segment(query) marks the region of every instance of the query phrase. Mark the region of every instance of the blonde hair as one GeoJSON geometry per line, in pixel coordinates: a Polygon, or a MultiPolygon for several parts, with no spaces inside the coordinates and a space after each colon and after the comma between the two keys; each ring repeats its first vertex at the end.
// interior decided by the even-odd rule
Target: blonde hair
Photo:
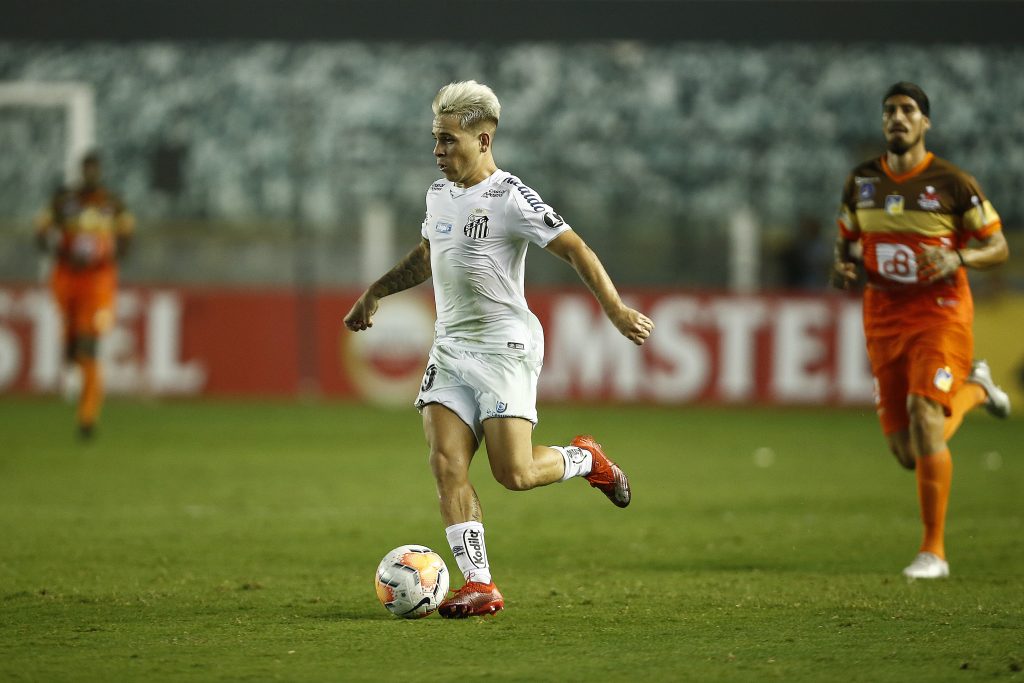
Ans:
{"type": "Polygon", "coordinates": [[[496,127],[500,116],[501,105],[491,88],[474,80],[460,82],[453,82],[441,88],[433,100],[432,109],[435,117],[450,115],[458,117],[462,129],[467,130],[482,122],[488,122],[496,127]]]}

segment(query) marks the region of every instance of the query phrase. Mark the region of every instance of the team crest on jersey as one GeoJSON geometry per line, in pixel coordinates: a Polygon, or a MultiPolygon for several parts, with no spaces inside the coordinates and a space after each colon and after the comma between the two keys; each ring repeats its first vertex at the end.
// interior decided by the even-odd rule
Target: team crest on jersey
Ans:
{"type": "Polygon", "coordinates": [[[496,401],[495,413],[500,414],[506,412],[507,408],[507,403],[500,401],[496,401]]]}
{"type": "Polygon", "coordinates": [[[944,393],[947,393],[951,390],[953,382],[953,376],[949,367],[947,366],[937,369],[933,380],[934,386],[944,393]]]}
{"type": "Polygon", "coordinates": [[[470,215],[467,223],[464,227],[463,231],[466,236],[475,239],[479,239],[486,238],[488,233],[488,216],[484,215],[475,215],[470,215]]]}
{"type": "Polygon", "coordinates": [[[858,188],[857,192],[860,200],[871,200],[875,194],[875,184],[865,179],[858,178],[858,188]]]}
{"type": "Polygon", "coordinates": [[[887,214],[894,216],[899,216],[903,215],[905,201],[902,195],[892,194],[885,197],[885,210],[887,214]]]}
{"type": "Polygon", "coordinates": [[[939,209],[941,206],[941,201],[933,186],[926,186],[925,191],[920,194],[918,198],[918,204],[922,209],[932,211],[939,209]]]}

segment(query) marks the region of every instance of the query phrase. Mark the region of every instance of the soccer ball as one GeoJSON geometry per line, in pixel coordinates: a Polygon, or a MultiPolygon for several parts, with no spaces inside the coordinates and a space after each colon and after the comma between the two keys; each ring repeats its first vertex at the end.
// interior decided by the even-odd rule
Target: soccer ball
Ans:
{"type": "Polygon", "coordinates": [[[449,574],[443,559],[429,548],[417,545],[405,545],[392,550],[381,561],[375,574],[375,586],[377,595],[381,602],[392,614],[404,618],[421,618],[434,612],[447,594],[449,586],[449,574]]]}

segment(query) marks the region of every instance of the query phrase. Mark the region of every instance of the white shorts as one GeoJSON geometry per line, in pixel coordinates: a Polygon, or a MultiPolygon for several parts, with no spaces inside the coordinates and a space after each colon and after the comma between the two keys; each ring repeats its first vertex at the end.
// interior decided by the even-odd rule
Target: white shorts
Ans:
{"type": "Polygon", "coordinates": [[[435,345],[430,352],[427,366],[415,405],[422,412],[424,405],[438,403],[450,409],[471,428],[479,445],[483,440],[483,421],[487,419],[511,417],[527,419],[536,426],[537,420],[536,400],[538,379],[542,365],[542,352],[537,354],[487,353],[435,345]]]}

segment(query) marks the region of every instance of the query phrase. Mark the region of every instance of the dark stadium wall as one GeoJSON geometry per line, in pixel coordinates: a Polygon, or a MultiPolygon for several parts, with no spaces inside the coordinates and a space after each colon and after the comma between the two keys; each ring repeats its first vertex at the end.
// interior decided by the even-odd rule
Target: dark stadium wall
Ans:
{"type": "Polygon", "coordinates": [[[96,0],[87,3],[72,1],[6,0],[0,4],[0,40],[63,41],[190,40],[272,40],[317,41],[352,40],[419,42],[454,40],[485,45],[512,42],[629,39],[651,42],[698,41],[725,41],[761,44],[782,41],[815,42],[944,43],[1017,44],[1023,6],[1012,0],[978,0],[967,2],[916,0],[787,0],[521,0],[517,2],[466,0],[427,2],[420,0],[288,0],[174,0],[96,0]]]}

